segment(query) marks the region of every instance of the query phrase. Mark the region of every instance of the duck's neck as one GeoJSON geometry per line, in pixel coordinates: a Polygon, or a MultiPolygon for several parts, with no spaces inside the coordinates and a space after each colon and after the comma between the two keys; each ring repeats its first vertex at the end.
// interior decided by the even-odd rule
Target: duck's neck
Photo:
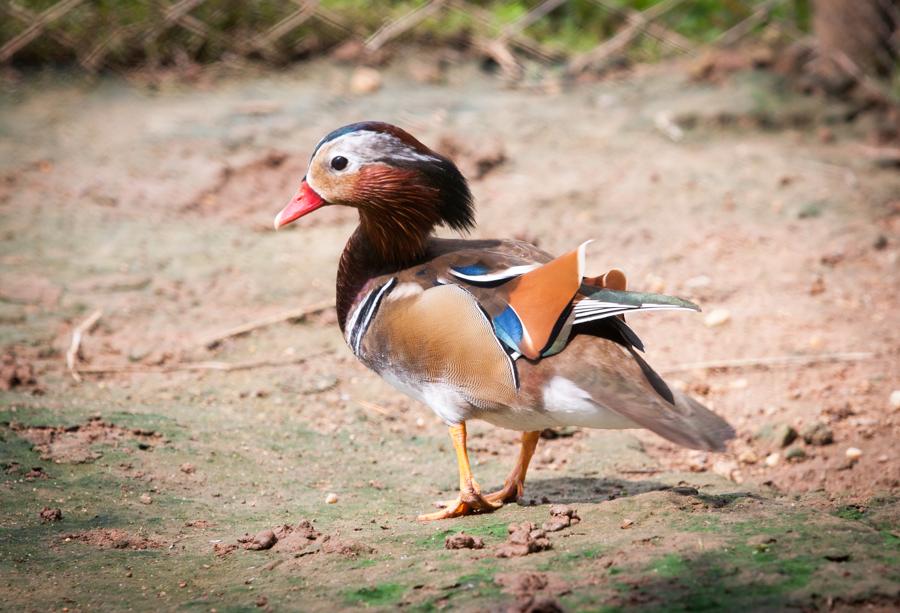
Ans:
{"type": "Polygon", "coordinates": [[[359,293],[370,279],[404,269],[421,262],[425,255],[427,243],[431,228],[414,230],[397,223],[387,225],[373,220],[371,216],[361,212],[360,223],[346,244],[341,256],[338,268],[336,287],[336,307],[339,326],[344,332],[345,323],[351,309],[355,303],[359,293]]]}

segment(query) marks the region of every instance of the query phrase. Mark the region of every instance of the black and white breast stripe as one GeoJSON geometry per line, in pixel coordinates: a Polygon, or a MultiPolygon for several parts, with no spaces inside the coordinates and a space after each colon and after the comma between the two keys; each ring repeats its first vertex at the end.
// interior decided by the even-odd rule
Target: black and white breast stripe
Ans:
{"type": "Polygon", "coordinates": [[[348,343],[355,355],[359,356],[361,343],[364,336],[379,307],[382,300],[396,284],[396,278],[390,278],[386,283],[370,292],[356,310],[351,321],[348,343]]]}

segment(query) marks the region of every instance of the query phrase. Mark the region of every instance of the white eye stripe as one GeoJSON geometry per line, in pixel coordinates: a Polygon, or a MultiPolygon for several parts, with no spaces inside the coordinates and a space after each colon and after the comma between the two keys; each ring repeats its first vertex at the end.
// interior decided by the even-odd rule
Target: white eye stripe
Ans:
{"type": "Polygon", "coordinates": [[[330,160],[337,156],[343,156],[349,160],[348,168],[385,159],[392,159],[400,161],[439,162],[440,158],[417,151],[395,136],[385,133],[362,130],[343,135],[324,145],[321,149],[327,151],[330,160]]]}
{"type": "Polygon", "coordinates": [[[324,186],[319,185],[315,178],[316,172],[312,171],[314,167],[322,169],[334,177],[355,172],[362,166],[366,164],[385,161],[410,162],[442,162],[441,158],[418,151],[392,134],[367,130],[359,130],[338,137],[330,141],[319,144],[310,162],[310,169],[307,173],[306,179],[310,188],[327,199],[328,194],[323,192],[324,186]],[[331,160],[339,156],[346,158],[348,163],[342,170],[335,170],[331,165],[331,160]]]}

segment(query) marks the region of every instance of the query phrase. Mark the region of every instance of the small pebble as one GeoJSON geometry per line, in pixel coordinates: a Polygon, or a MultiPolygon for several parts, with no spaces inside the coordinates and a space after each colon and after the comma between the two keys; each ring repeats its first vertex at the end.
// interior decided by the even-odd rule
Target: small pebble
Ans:
{"type": "Polygon", "coordinates": [[[146,493],[140,495],[139,500],[142,504],[148,505],[152,503],[152,499],[150,495],[146,493]]]}
{"type": "Polygon", "coordinates": [[[858,460],[862,455],[862,450],[858,448],[854,447],[850,447],[846,449],[845,454],[846,457],[851,460],[858,460]]]}
{"type": "Polygon", "coordinates": [[[325,503],[328,504],[333,504],[337,503],[339,499],[338,498],[337,494],[333,493],[329,493],[326,497],[325,499],[325,503]]]}
{"type": "Polygon", "coordinates": [[[693,289],[701,288],[709,286],[712,282],[711,277],[704,275],[699,275],[686,280],[684,284],[686,288],[693,289]]]}
{"type": "Polygon", "coordinates": [[[744,378],[740,378],[732,381],[729,384],[730,389],[734,390],[738,390],[747,388],[749,384],[748,380],[744,378]]]}
{"type": "Polygon", "coordinates": [[[900,409],[900,389],[891,392],[889,399],[890,404],[893,409],[900,409]]]}
{"type": "Polygon", "coordinates": [[[738,459],[740,463],[747,464],[756,464],[759,460],[758,456],[751,450],[745,450],[739,454],[738,459]]]}
{"type": "Polygon", "coordinates": [[[707,327],[716,327],[726,323],[732,318],[729,310],[725,309],[713,309],[705,318],[704,322],[707,327]]]}
{"type": "Polygon", "coordinates": [[[734,481],[736,473],[738,473],[738,465],[736,461],[725,459],[714,461],[712,469],[714,473],[734,481]]]}
{"type": "Polygon", "coordinates": [[[826,287],[824,279],[820,276],[816,276],[813,280],[809,288],[809,294],[815,296],[823,293],[826,291],[826,287]]]}
{"type": "Polygon", "coordinates": [[[824,424],[820,422],[816,422],[803,429],[802,437],[806,443],[816,445],[827,445],[832,443],[834,439],[832,430],[824,424]]]}
{"type": "Polygon", "coordinates": [[[664,293],[666,289],[666,284],[664,279],[652,273],[649,273],[645,276],[643,284],[647,291],[654,293],[664,293]]]}
{"type": "Polygon", "coordinates": [[[251,550],[267,550],[274,546],[278,539],[273,530],[267,529],[256,534],[252,539],[248,539],[244,547],[251,550]]]}
{"type": "Polygon", "coordinates": [[[796,430],[792,426],[785,424],[779,424],[774,428],[773,435],[773,440],[778,443],[782,447],[786,447],[792,443],[797,438],[798,434],[796,430]]]}
{"type": "Polygon", "coordinates": [[[622,529],[627,529],[631,527],[634,523],[634,521],[630,519],[624,519],[620,527],[622,529]]]}
{"type": "Polygon", "coordinates": [[[370,94],[380,89],[382,85],[382,77],[379,71],[375,69],[367,67],[358,67],[352,74],[350,82],[350,89],[352,93],[359,95],[370,94]]]}
{"type": "Polygon", "coordinates": [[[780,454],[776,452],[768,455],[764,461],[767,467],[773,467],[777,466],[780,460],[780,454]]]}
{"type": "Polygon", "coordinates": [[[773,448],[783,448],[788,446],[797,438],[798,434],[796,430],[788,424],[782,423],[776,423],[772,424],[767,424],[760,429],[755,437],[767,441],[773,448]]]}
{"type": "Polygon", "coordinates": [[[807,455],[804,449],[800,447],[792,447],[786,451],[785,455],[785,459],[791,461],[799,461],[806,458],[807,455]]]}

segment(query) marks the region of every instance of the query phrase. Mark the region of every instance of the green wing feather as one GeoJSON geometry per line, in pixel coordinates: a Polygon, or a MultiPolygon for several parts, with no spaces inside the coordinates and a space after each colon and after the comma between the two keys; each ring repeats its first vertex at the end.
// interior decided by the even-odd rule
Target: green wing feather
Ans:
{"type": "MultiPolygon", "coordinates": [[[[690,310],[700,312],[700,307],[690,301],[677,297],[660,294],[644,292],[622,291],[603,288],[582,284],[579,291],[589,301],[606,305],[620,305],[624,307],[631,307],[627,310],[660,308],[664,306],[672,309],[679,309],[690,310]]],[[[596,305],[585,304],[582,308],[592,307],[596,305]]]]}

